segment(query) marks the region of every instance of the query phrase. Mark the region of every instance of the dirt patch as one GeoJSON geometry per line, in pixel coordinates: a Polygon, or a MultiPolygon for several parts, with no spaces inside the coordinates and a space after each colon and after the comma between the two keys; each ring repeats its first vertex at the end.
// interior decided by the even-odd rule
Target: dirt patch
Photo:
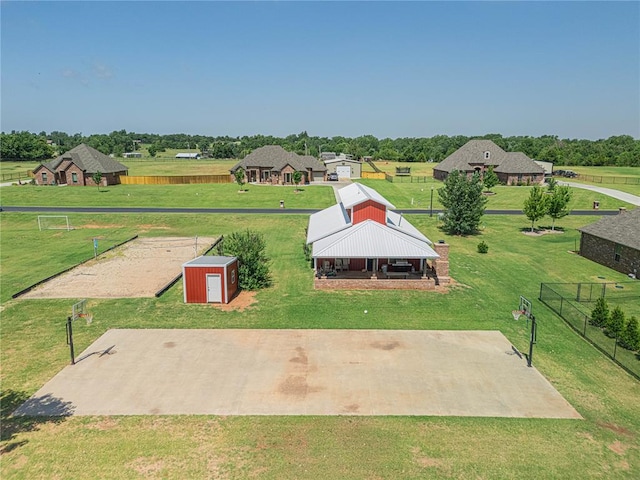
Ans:
{"type": "Polygon", "coordinates": [[[135,460],[128,465],[140,475],[146,478],[155,477],[164,467],[164,462],[161,460],[156,458],[140,457],[135,460]]]}
{"type": "Polygon", "coordinates": [[[619,455],[624,455],[628,447],[621,442],[619,441],[615,441],[615,442],[609,445],[608,446],[609,449],[615,453],[619,455]]]}
{"type": "Polygon", "coordinates": [[[220,310],[225,311],[238,311],[242,312],[254,305],[257,301],[255,297],[257,292],[251,291],[242,291],[232,299],[230,303],[226,304],[211,304],[211,306],[220,310]]]}
{"type": "Polygon", "coordinates": [[[214,242],[216,238],[198,237],[196,250],[196,240],[192,237],[157,237],[155,238],[139,238],[123,245],[95,259],[85,263],[45,283],[22,296],[22,298],[118,298],[151,297],[182,272],[182,264],[205,252],[214,242]]]}
{"type": "Polygon", "coordinates": [[[376,349],[384,350],[386,351],[393,350],[400,346],[400,342],[393,340],[395,341],[383,342],[377,341],[372,343],[371,346],[376,349]]]}
{"type": "Polygon", "coordinates": [[[549,234],[564,234],[564,232],[565,231],[556,229],[557,230],[543,229],[534,229],[533,233],[530,229],[529,229],[521,231],[524,235],[537,237],[549,234]]]}
{"type": "Polygon", "coordinates": [[[633,437],[634,436],[633,432],[626,428],[621,426],[609,423],[598,423],[597,425],[602,428],[604,428],[619,434],[622,434],[633,437]]]}

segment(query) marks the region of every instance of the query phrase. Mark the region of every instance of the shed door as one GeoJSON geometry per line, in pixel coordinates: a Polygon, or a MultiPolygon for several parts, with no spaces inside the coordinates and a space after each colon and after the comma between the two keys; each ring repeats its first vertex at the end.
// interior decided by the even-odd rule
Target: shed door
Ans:
{"type": "Polygon", "coordinates": [[[207,274],[207,303],[222,303],[222,286],[221,275],[217,274],[207,274]]]}
{"type": "Polygon", "coordinates": [[[351,171],[351,167],[349,166],[337,166],[336,169],[336,174],[337,172],[339,178],[350,178],[351,171]]]}

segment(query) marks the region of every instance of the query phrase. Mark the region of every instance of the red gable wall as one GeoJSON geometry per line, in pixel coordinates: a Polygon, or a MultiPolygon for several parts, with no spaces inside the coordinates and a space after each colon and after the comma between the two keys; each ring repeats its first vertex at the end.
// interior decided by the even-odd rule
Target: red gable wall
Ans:
{"type": "Polygon", "coordinates": [[[369,200],[354,206],[352,216],[352,222],[354,225],[366,220],[372,220],[384,225],[386,225],[386,208],[383,204],[370,200],[369,200]]]}

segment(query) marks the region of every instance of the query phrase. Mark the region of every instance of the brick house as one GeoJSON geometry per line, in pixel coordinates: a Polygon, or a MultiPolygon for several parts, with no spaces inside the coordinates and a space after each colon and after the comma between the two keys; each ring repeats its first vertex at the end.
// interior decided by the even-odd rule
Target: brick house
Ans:
{"type": "Polygon", "coordinates": [[[303,174],[302,183],[325,180],[327,169],[324,164],[312,156],[303,156],[285,150],[281,146],[272,145],[260,147],[252,152],[230,169],[232,181],[235,181],[235,173],[240,167],[245,173],[245,181],[249,183],[261,183],[279,185],[294,185],[293,174],[296,170],[303,174]]]}
{"type": "Polygon", "coordinates": [[[637,279],[640,274],[640,207],[630,211],[622,210],[620,214],[613,216],[606,216],[594,223],[581,228],[580,254],[584,257],[615,270],[624,274],[633,274],[637,279]]]}
{"type": "Polygon", "coordinates": [[[488,140],[471,140],[447,157],[433,169],[435,179],[444,181],[451,172],[455,170],[466,172],[469,177],[477,172],[483,175],[491,166],[497,175],[500,182],[506,185],[515,185],[519,184],[532,185],[544,183],[544,168],[539,165],[522,152],[506,152],[492,141],[488,140]]]}
{"type": "Polygon", "coordinates": [[[108,185],[119,184],[121,175],[127,175],[128,171],[127,167],[114,159],[85,144],[81,144],[61,155],[55,159],[38,166],[33,172],[35,182],[39,185],[97,186],[92,177],[96,172],[101,172],[102,176],[100,184],[104,186],[108,185]]]}
{"type": "Polygon", "coordinates": [[[311,246],[316,288],[337,289],[433,289],[438,284],[449,282],[448,245],[443,242],[434,244],[401,215],[391,210],[394,206],[374,190],[358,183],[354,183],[338,191],[340,203],[311,215],[308,226],[306,243],[311,246]]]}

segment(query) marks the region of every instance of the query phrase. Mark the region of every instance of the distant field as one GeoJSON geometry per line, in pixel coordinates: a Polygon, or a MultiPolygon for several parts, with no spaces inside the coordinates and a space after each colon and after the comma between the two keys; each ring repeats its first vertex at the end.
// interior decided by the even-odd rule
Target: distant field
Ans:
{"type": "Polygon", "coordinates": [[[163,160],[149,159],[121,159],[120,161],[129,167],[129,176],[148,176],[159,175],[163,176],[182,175],[215,175],[230,174],[229,170],[237,163],[237,160],[216,160],[212,159],[192,160],[178,160],[174,158],[163,160]]]}

